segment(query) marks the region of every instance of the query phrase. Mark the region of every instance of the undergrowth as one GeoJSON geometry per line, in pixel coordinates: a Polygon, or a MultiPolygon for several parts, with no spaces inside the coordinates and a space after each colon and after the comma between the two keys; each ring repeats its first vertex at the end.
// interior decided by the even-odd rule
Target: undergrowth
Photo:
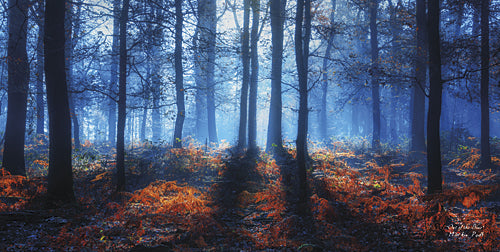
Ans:
{"type": "MultiPolygon", "coordinates": [[[[338,141],[331,144],[330,149],[323,147],[311,148],[311,166],[308,172],[310,191],[309,205],[311,217],[298,216],[290,210],[289,193],[292,189],[280,172],[285,168],[293,169],[293,160],[277,161],[263,152],[251,162],[259,176],[259,181],[246,181],[246,187],[234,192],[235,205],[226,211],[235,211],[231,215],[222,213],[218,191],[228,184],[228,165],[247,167],[249,160],[240,158],[227,163],[232,155],[228,148],[218,148],[191,144],[181,149],[173,149],[168,146],[156,146],[146,143],[130,146],[127,155],[127,174],[130,185],[117,199],[114,190],[113,149],[86,142],[74,155],[75,189],[79,205],[75,212],[53,211],[51,215],[59,215],[63,220],[54,226],[52,217],[41,215],[41,224],[33,225],[31,232],[39,239],[26,241],[26,247],[32,246],[44,250],[128,250],[138,245],[163,246],[176,250],[197,249],[244,249],[248,250],[316,248],[345,251],[365,251],[375,247],[381,250],[398,250],[412,248],[427,250],[480,250],[491,251],[499,249],[500,229],[497,219],[498,209],[498,201],[492,201],[491,196],[500,190],[494,170],[477,170],[478,150],[471,148],[463,151],[446,165],[444,193],[425,195],[426,178],[421,165],[408,165],[403,162],[406,154],[399,149],[386,151],[378,154],[358,150],[350,144],[338,141]],[[447,176],[453,176],[462,180],[446,182],[447,176]]],[[[46,153],[38,148],[47,147],[43,141],[28,147],[31,154],[29,177],[13,176],[2,170],[0,176],[0,213],[13,213],[25,211],[46,211],[31,203],[45,194],[45,171],[48,164],[46,153]]],[[[1,250],[16,250],[16,242],[4,244],[1,250]]],[[[499,157],[493,157],[494,165],[500,165],[499,157]]],[[[288,148],[289,155],[293,157],[295,150],[288,148]]]]}

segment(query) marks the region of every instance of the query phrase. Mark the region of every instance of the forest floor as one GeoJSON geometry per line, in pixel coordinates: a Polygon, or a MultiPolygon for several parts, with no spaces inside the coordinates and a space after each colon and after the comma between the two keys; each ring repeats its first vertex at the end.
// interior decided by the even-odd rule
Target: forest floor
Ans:
{"type": "Polygon", "coordinates": [[[27,146],[26,152],[29,177],[13,176],[2,171],[0,175],[0,251],[265,251],[469,251],[500,251],[500,224],[497,219],[500,212],[499,155],[493,155],[493,169],[478,169],[479,156],[477,148],[463,146],[453,154],[445,153],[443,163],[444,193],[425,195],[426,171],[422,156],[420,162],[408,162],[408,155],[396,148],[386,150],[379,154],[345,142],[337,142],[327,147],[310,146],[311,157],[308,175],[310,195],[309,214],[304,217],[296,214],[295,168],[294,149],[288,148],[288,153],[275,160],[264,152],[252,157],[225,146],[209,148],[192,144],[181,149],[145,144],[129,146],[127,153],[127,192],[116,193],[114,189],[114,150],[110,147],[86,142],[80,150],[74,151],[74,185],[77,203],[72,205],[48,206],[45,199],[47,165],[47,144],[40,140],[27,146]]]}

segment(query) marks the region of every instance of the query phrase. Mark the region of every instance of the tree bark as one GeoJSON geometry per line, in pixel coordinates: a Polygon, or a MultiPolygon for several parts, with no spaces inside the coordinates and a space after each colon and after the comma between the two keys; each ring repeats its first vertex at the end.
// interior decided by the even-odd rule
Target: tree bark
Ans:
{"type": "Polygon", "coordinates": [[[145,98],[143,102],[143,106],[144,106],[141,120],[140,137],[140,141],[144,143],[146,140],[146,126],[147,122],[148,106],[149,105],[148,98],[145,98]]]}
{"type": "Polygon", "coordinates": [[[417,47],[415,58],[415,72],[416,80],[412,90],[412,100],[413,102],[411,112],[412,112],[411,121],[411,140],[410,151],[413,159],[417,160],[425,152],[425,134],[424,130],[425,118],[425,96],[424,91],[426,86],[427,64],[427,39],[426,5],[425,0],[417,0],[416,5],[417,10],[416,17],[417,29],[416,33],[417,47]]]}
{"type": "Polygon", "coordinates": [[[65,9],[66,1],[62,0],[54,0],[52,1],[46,1],[45,18],[45,33],[44,38],[45,66],[47,97],[47,102],[49,114],[49,156],[48,183],[47,192],[50,200],[54,201],[71,202],[75,201],[73,186],[71,151],[72,151],[71,140],[71,125],[65,67],[65,9]]]}
{"type": "Polygon", "coordinates": [[[250,81],[249,100],[248,123],[248,148],[250,153],[255,153],[257,150],[257,101],[259,67],[258,49],[259,33],[258,35],[260,12],[260,0],[252,0],[251,4],[252,10],[252,17],[251,40],[251,72],[250,81]]]}
{"type": "Polygon", "coordinates": [[[209,24],[211,16],[207,4],[211,1],[201,0],[198,3],[198,20],[195,32],[194,45],[196,52],[193,56],[194,60],[195,68],[196,95],[195,99],[196,119],[195,126],[196,124],[196,136],[197,140],[203,143],[208,140],[209,135],[208,132],[208,119],[207,100],[208,96],[207,89],[207,76],[208,68],[207,70],[208,58],[207,52],[208,45],[209,33],[216,31],[211,31],[207,24],[209,24]]]}
{"type": "Polygon", "coordinates": [[[241,40],[242,46],[241,51],[242,49],[242,65],[243,69],[242,78],[242,84],[240,100],[240,116],[238,142],[238,148],[244,148],[247,146],[246,135],[247,137],[248,107],[248,97],[250,73],[250,64],[249,41],[249,27],[250,5],[250,0],[243,0],[244,4],[244,9],[243,28],[241,40]]]}
{"type": "MultiPolygon", "coordinates": [[[[111,59],[110,74],[109,91],[111,96],[115,98],[117,91],[117,87],[118,63],[119,46],[120,26],[120,0],[113,0],[113,31],[112,44],[111,59]]],[[[109,98],[108,123],[108,142],[110,142],[110,145],[114,145],[116,140],[116,121],[117,105],[115,100],[109,98]]]]}
{"type": "Polygon", "coordinates": [[[36,134],[41,135],[45,134],[45,114],[44,91],[44,69],[43,46],[44,24],[44,1],[39,0],[38,3],[39,5],[37,11],[38,36],[37,41],[37,46],[36,50],[37,54],[36,83],[36,111],[37,115],[36,134]]]}
{"type": "Polygon", "coordinates": [[[162,119],[160,109],[162,80],[161,79],[161,61],[162,63],[161,47],[164,42],[164,34],[162,24],[164,21],[164,10],[158,5],[153,5],[151,8],[151,20],[154,20],[154,24],[147,24],[152,34],[147,34],[150,38],[152,73],[150,74],[151,78],[151,89],[152,103],[153,105],[151,115],[152,113],[152,139],[154,143],[159,143],[163,135],[163,130],[162,119]]]}
{"type": "Polygon", "coordinates": [[[378,37],[377,24],[378,0],[371,0],[370,5],[370,33],[371,55],[371,69],[372,103],[373,129],[372,148],[377,151],[381,150],[380,149],[380,100],[379,85],[379,59],[378,37]]]}
{"type": "Polygon", "coordinates": [[[215,57],[216,35],[217,19],[216,12],[217,8],[215,0],[205,0],[206,9],[204,12],[206,23],[202,28],[204,43],[202,47],[206,50],[206,61],[206,71],[203,75],[205,79],[206,87],[207,114],[208,132],[209,141],[212,143],[218,143],[215,110],[216,112],[215,103],[215,57]]]}
{"type": "MultiPolygon", "coordinates": [[[[399,131],[398,122],[401,122],[398,119],[399,112],[402,111],[398,107],[398,103],[401,87],[399,86],[402,81],[402,79],[398,77],[393,78],[394,83],[389,87],[391,88],[390,92],[391,96],[390,106],[393,108],[393,112],[389,115],[390,117],[389,125],[388,129],[388,133],[390,137],[390,142],[395,145],[398,143],[399,137],[398,139],[399,131]]],[[[393,1],[389,1],[390,15],[390,27],[392,35],[391,50],[394,62],[395,64],[400,59],[399,55],[402,55],[401,50],[401,33],[402,29],[400,20],[398,12],[402,5],[401,1],[399,0],[394,6],[392,2],[393,1]]]]}
{"type": "Polygon", "coordinates": [[[116,147],[117,151],[116,170],[117,168],[117,191],[124,191],[126,183],[125,172],[125,152],[124,148],[126,115],[126,85],[127,55],[127,45],[126,40],[129,4],[129,0],[123,0],[122,10],[120,16],[120,24],[119,47],[119,89],[118,112],[117,135],[116,147]]]}
{"type": "Polygon", "coordinates": [[[481,104],[481,168],[487,168],[491,165],[491,160],[490,145],[489,141],[490,129],[489,125],[490,121],[489,116],[489,60],[490,62],[489,52],[489,0],[482,0],[481,3],[481,84],[480,88],[481,104]]]}
{"type": "Polygon", "coordinates": [[[334,29],[335,23],[335,18],[336,0],[333,0],[331,4],[332,4],[332,8],[330,18],[330,27],[325,54],[323,61],[323,70],[321,105],[319,116],[319,128],[320,136],[325,142],[328,141],[328,128],[327,105],[328,81],[328,68],[329,58],[331,54],[331,50],[333,49],[333,45],[335,33],[334,29]]]}
{"type": "Polygon", "coordinates": [[[307,211],[308,200],[307,193],[307,166],[306,162],[307,154],[308,110],[308,68],[309,44],[311,33],[311,15],[310,10],[311,4],[310,0],[299,0],[297,2],[295,24],[295,54],[299,83],[299,100],[298,123],[298,127],[296,143],[299,187],[299,214],[304,215],[307,211]]]}
{"type": "Polygon", "coordinates": [[[440,139],[440,120],[441,108],[442,90],[441,67],[440,42],[439,26],[440,22],[440,0],[429,0],[428,5],[428,15],[429,61],[429,81],[430,85],[429,104],[427,127],[427,152],[428,174],[428,194],[438,193],[442,191],[442,183],[440,139]]]}
{"type": "Polygon", "coordinates": [[[269,115],[266,151],[273,153],[282,153],[283,151],[281,126],[282,128],[282,98],[281,93],[283,50],[283,27],[286,13],[285,12],[286,0],[271,0],[270,7],[272,42],[271,91],[271,97],[269,115]]]}
{"type": "Polygon", "coordinates": [[[175,29],[175,50],[174,54],[176,95],[177,101],[177,114],[175,124],[173,144],[174,148],[182,148],[182,133],[185,116],[184,92],[183,81],[182,51],[182,28],[183,24],[182,7],[182,0],[175,0],[175,14],[176,18],[175,29]]]}
{"type": "Polygon", "coordinates": [[[9,172],[16,175],[26,175],[25,166],[24,151],[27,105],[27,97],[29,78],[29,66],[26,47],[27,35],[28,11],[29,1],[23,0],[9,0],[8,5],[8,55],[7,59],[8,71],[8,91],[7,120],[6,124],[4,149],[2,166],[9,172]]]}
{"type": "Polygon", "coordinates": [[[161,82],[159,74],[160,69],[158,63],[153,63],[152,84],[152,101],[153,105],[151,115],[152,113],[152,141],[156,143],[160,142],[162,134],[162,129],[160,109],[160,90],[161,82]]]}
{"type": "MultiPolygon", "coordinates": [[[[69,90],[75,89],[75,85],[73,73],[73,54],[74,48],[76,44],[75,38],[79,32],[80,25],[79,18],[81,7],[79,6],[76,14],[75,23],[73,17],[73,3],[66,4],[66,12],[65,21],[66,31],[65,29],[66,37],[65,49],[66,63],[66,72],[67,83],[69,90]]],[[[76,110],[75,98],[76,94],[70,92],[69,97],[70,115],[72,120],[73,126],[73,136],[75,148],[77,149],[81,146],[80,139],[80,127],[76,110]]]]}

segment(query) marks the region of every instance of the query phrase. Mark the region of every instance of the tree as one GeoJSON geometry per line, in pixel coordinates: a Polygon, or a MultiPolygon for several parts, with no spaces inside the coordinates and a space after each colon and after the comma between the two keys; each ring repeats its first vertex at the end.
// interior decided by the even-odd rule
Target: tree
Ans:
{"type": "Polygon", "coordinates": [[[238,147],[242,148],[246,147],[247,123],[248,119],[247,115],[248,111],[248,94],[250,71],[250,64],[249,41],[249,27],[250,5],[250,0],[244,0],[244,7],[243,30],[241,40],[242,46],[241,51],[242,49],[242,64],[243,68],[241,93],[240,100],[240,120],[238,140],[238,147]]]}
{"type": "Polygon", "coordinates": [[[250,81],[249,100],[248,123],[248,148],[251,153],[255,153],[257,148],[257,144],[256,140],[257,136],[257,98],[258,84],[259,66],[258,51],[259,29],[260,7],[260,0],[251,0],[252,16],[251,41],[251,72],[250,81]]]}
{"type": "MultiPolygon", "coordinates": [[[[389,0],[390,21],[390,29],[392,37],[391,46],[392,47],[390,53],[392,58],[395,62],[392,64],[403,64],[403,60],[400,56],[403,54],[401,49],[402,49],[401,41],[402,23],[400,19],[400,13],[402,6],[401,0],[398,0],[394,6],[393,1],[389,0]]],[[[398,133],[398,124],[401,124],[402,120],[398,120],[398,115],[401,113],[399,108],[398,110],[398,105],[400,94],[402,89],[401,84],[403,81],[396,72],[392,85],[390,85],[390,89],[391,99],[389,104],[393,109],[392,113],[389,113],[390,120],[389,121],[389,130],[390,142],[394,144],[398,142],[399,138],[398,133]]]]}
{"type": "MultiPolygon", "coordinates": [[[[209,137],[208,112],[209,112],[207,100],[209,97],[213,96],[213,89],[208,90],[209,87],[213,87],[215,84],[214,80],[215,62],[215,50],[216,28],[217,24],[216,15],[216,0],[200,0],[198,3],[198,22],[196,28],[195,43],[195,53],[194,57],[195,65],[196,91],[196,136],[199,141],[205,142],[209,137]],[[212,91],[212,95],[208,93],[212,91]]],[[[217,132],[212,131],[212,135],[217,132]]],[[[214,123],[211,127],[215,127],[214,123]]]]}
{"type": "Polygon", "coordinates": [[[332,0],[331,5],[332,3],[332,8],[330,16],[330,30],[328,31],[327,46],[324,57],[322,70],[323,72],[321,100],[321,106],[319,116],[319,127],[320,137],[325,141],[329,138],[327,133],[328,129],[327,104],[328,82],[328,67],[329,59],[333,46],[335,32],[334,30],[335,18],[336,0],[332,0]]]}
{"type": "Polygon", "coordinates": [[[205,142],[208,138],[208,130],[207,107],[207,103],[206,84],[202,75],[203,65],[204,60],[201,56],[204,51],[200,49],[201,39],[201,30],[200,28],[203,22],[202,19],[202,11],[207,9],[200,6],[205,1],[198,1],[198,24],[195,32],[194,47],[195,53],[193,54],[194,62],[194,68],[196,88],[195,99],[195,111],[196,115],[195,128],[195,136],[197,140],[201,142],[205,142]]]}
{"type": "MultiPolygon", "coordinates": [[[[148,60],[146,67],[147,76],[146,85],[148,87],[143,88],[143,97],[148,98],[152,98],[151,103],[152,107],[151,111],[152,141],[157,143],[161,140],[162,132],[162,119],[160,110],[162,78],[161,65],[163,64],[162,60],[161,47],[164,41],[163,23],[164,19],[163,1],[158,1],[155,3],[151,3],[151,1],[143,1],[144,7],[144,20],[138,22],[146,22],[146,29],[143,33],[145,37],[141,40],[145,45],[145,49],[148,60]]],[[[147,107],[145,106],[143,116],[147,119],[147,107]]],[[[146,105],[149,101],[146,99],[142,102],[146,105]]]]}
{"type": "Polygon", "coordinates": [[[120,25],[119,48],[119,89],[118,112],[117,135],[116,145],[117,153],[116,167],[117,171],[117,191],[124,191],[126,183],[125,172],[125,153],[124,146],[126,115],[126,82],[127,72],[126,74],[127,66],[127,45],[126,41],[127,37],[127,26],[128,18],[129,0],[123,0],[123,4],[120,16],[120,25]]]}
{"type": "Polygon", "coordinates": [[[378,46],[377,15],[378,10],[379,0],[371,0],[369,5],[370,17],[370,34],[371,56],[371,75],[372,107],[373,125],[373,129],[372,148],[378,151],[380,148],[380,104],[379,81],[379,50],[378,46]]]}
{"type": "Polygon", "coordinates": [[[24,156],[25,130],[27,106],[27,98],[29,78],[29,69],[26,46],[29,1],[25,0],[9,0],[8,5],[8,53],[7,57],[8,73],[8,94],[7,119],[5,133],[5,139],[2,165],[9,173],[17,175],[26,175],[24,156]]]}
{"type": "Polygon", "coordinates": [[[177,104],[177,114],[175,124],[173,144],[174,148],[182,148],[182,132],[185,115],[184,93],[183,80],[182,52],[182,28],[183,24],[182,7],[182,0],[175,0],[175,14],[176,18],[175,29],[175,50],[174,54],[175,74],[176,98],[177,104]]]}
{"type": "Polygon", "coordinates": [[[36,22],[38,26],[38,34],[36,51],[37,55],[36,80],[36,110],[37,114],[36,133],[38,135],[44,134],[45,120],[44,87],[43,89],[44,81],[44,73],[43,50],[44,20],[44,1],[39,0],[36,15],[36,22]]]}
{"type": "Polygon", "coordinates": [[[268,131],[267,138],[266,151],[273,153],[280,153],[283,151],[281,130],[282,124],[282,100],[281,93],[283,50],[283,27],[285,19],[285,12],[286,0],[271,0],[270,7],[272,42],[271,90],[271,98],[269,112],[268,131]]]}
{"type": "Polygon", "coordinates": [[[428,5],[428,27],[429,49],[429,80],[430,88],[427,127],[427,154],[428,176],[428,195],[442,191],[441,153],[440,144],[440,122],[441,108],[442,90],[441,67],[440,36],[439,30],[440,20],[440,11],[439,0],[429,0],[428,5]]]}
{"type": "MultiPolygon", "coordinates": [[[[116,93],[117,86],[118,58],[119,51],[120,17],[120,0],[113,0],[113,32],[112,45],[111,58],[110,75],[109,90],[111,97],[115,97],[116,93]]],[[[108,102],[109,102],[108,119],[108,140],[112,146],[115,144],[116,138],[116,107],[117,105],[114,99],[110,98],[108,102]]]]}
{"type": "Polygon", "coordinates": [[[426,84],[427,63],[426,65],[427,57],[427,39],[426,5],[425,0],[417,0],[416,5],[416,22],[417,26],[416,33],[416,40],[415,71],[415,83],[412,88],[411,129],[411,138],[410,153],[416,158],[425,151],[425,138],[424,134],[425,112],[425,96],[424,92],[426,84]]]}
{"type": "Polygon", "coordinates": [[[206,40],[206,45],[202,47],[207,50],[206,58],[207,62],[206,67],[206,90],[207,98],[206,96],[207,106],[207,117],[208,129],[209,141],[212,143],[216,143],[218,142],[215,112],[215,77],[214,79],[215,59],[216,33],[217,21],[216,12],[217,8],[215,0],[206,0],[206,21],[207,21],[205,30],[206,32],[204,37],[206,40]]]}
{"type": "MultiPolygon", "coordinates": [[[[74,2],[66,4],[65,26],[66,28],[65,32],[66,40],[65,45],[66,67],[65,69],[66,71],[67,84],[70,90],[75,88],[75,85],[73,71],[74,60],[73,59],[74,52],[74,48],[77,43],[76,37],[79,33],[80,27],[79,17],[80,17],[81,6],[79,4],[76,15],[74,17],[73,10],[73,6],[74,2]]],[[[79,148],[81,146],[80,139],[80,126],[76,110],[76,106],[75,102],[76,98],[74,93],[70,93],[69,96],[70,113],[73,125],[73,136],[75,148],[79,148]]]]}
{"type": "Polygon", "coordinates": [[[309,45],[311,33],[311,4],[310,0],[299,0],[297,2],[295,24],[295,55],[299,84],[299,100],[298,123],[298,129],[296,143],[299,186],[299,213],[305,214],[307,210],[307,175],[306,171],[307,146],[308,118],[308,71],[309,45]]]}
{"type": "Polygon", "coordinates": [[[480,159],[482,168],[486,168],[490,166],[491,162],[490,144],[489,141],[490,129],[489,125],[490,121],[489,116],[489,60],[490,62],[489,53],[489,0],[482,0],[481,3],[481,83],[480,87],[481,105],[481,155],[480,159]]]}
{"type": "Polygon", "coordinates": [[[47,192],[50,199],[55,201],[70,202],[75,200],[73,188],[72,166],[71,153],[72,148],[71,143],[71,126],[65,67],[65,22],[66,1],[62,0],[55,0],[51,1],[46,1],[45,14],[45,33],[44,37],[45,67],[47,97],[47,101],[49,120],[49,156],[48,183],[47,192]]]}

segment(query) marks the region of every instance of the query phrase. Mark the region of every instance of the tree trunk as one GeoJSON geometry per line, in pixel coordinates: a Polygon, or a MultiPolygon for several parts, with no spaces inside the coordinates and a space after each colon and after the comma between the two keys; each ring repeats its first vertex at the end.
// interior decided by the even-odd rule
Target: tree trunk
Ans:
{"type": "Polygon", "coordinates": [[[271,97],[269,115],[266,151],[273,153],[282,153],[283,150],[281,130],[282,124],[282,100],[281,93],[283,50],[283,27],[285,19],[285,13],[286,0],[271,0],[270,7],[272,41],[271,92],[271,97]]]}
{"type": "MultiPolygon", "coordinates": [[[[120,25],[120,0],[113,0],[113,29],[112,46],[111,59],[110,74],[109,91],[111,96],[115,98],[117,90],[118,61],[119,47],[120,25]]],[[[110,145],[114,145],[116,140],[116,113],[117,105],[115,100],[109,98],[108,124],[108,140],[110,143],[110,145]]]]}
{"type": "Polygon", "coordinates": [[[378,0],[371,0],[370,5],[370,33],[371,55],[371,69],[372,101],[373,129],[372,148],[377,151],[381,150],[380,149],[380,113],[380,109],[379,78],[379,59],[378,37],[377,24],[378,0]]]}
{"type": "Polygon", "coordinates": [[[184,92],[183,81],[182,51],[182,28],[183,24],[182,7],[182,0],[175,0],[175,13],[176,17],[175,30],[175,50],[174,54],[176,95],[177,101],[177,114],[175,124],[173,144],[174,148],[182,148],[182,133],[185,116],[184,92]]]}
{"type": "Polygon", "coordinates": [[[200,35],[201,39],[199,44],[200,54],[205,63],[201,70],[206,89],[207,117],[208,135],[210,143],[217,143],[218,141],[216,124],[215,107],[215,57],[216,35],[216,28],[217,24],[216,9],[217,9],[215,0],[203,0],[198,7],[202,24],[200,28],[200,35]],[[200,52],[204,50],[206,52],[200,52]]]}
{"type": "Polygon", "coordinates": [[[72,166],[71,153],[72,148],[71,141],[71,123],[66,78],[65,63],[65,50],[63,50],[65,43],[65,9],[66,1],[62,0],[55,0],[51,1],[46,1],[45,18],[45,31],[44,40],[46,85],[47,95],[47,102],[49,114],[49,156],[48,183],[47,192],[50,200],[66,202],[71,202],[75,200],[73,188],[72,166]]]}
{"type": "Polygon", "coordinates": [[[425,96],[424,91],[426,86],[427,60],[427,38],[426,5],[425,0],[417,0],[416,5],[417,11],[416,15],[417,29],[416,37],[417,43],[417,50],[415,60],[415,72],[416,80],[412,92],[413,97],[412,98],[413,103],[412,105],[411,128],[411,137],[410,154],[414,160],[420,159],[425,151],[425,138],[424,134],[425,112],[425,96]]]}
{"type": "Polygon", "coordinates": [[[296,142],[299,188],[299,207],[298,211],[300,215],[305,215],[307,211],[308,200],[307,195],[307,169],[306,160],[307,156],[308,108],[308,68],[309,46],[311,31],[311,16],[310,9],[311,5],[310,0],[299,0],[297,3],[297,8],[295,21],[295,54],[299,83],[299,101],[298,124],[298,129],[296,142]]]}
{"type": "Polygon", "coordinates": [[[78,114],[76,109],[75,98],[75,94],[69,94],[70,113],[72,121],[73,127],[73,136],[75,149],[76,149],[80,148],[81,144],[80,137],[80,126],[78,118],[78,114]]]}
{"type": "Polygon", "coordinates": [[[148,98],[145,98],[143,102],[144,102],[143,114],[142,115],[141,121],[140,136],[140,140],[143,144],[146,140],[146,129],[147,119],[148,107],[149,103],[148,102],[148,98]]]}
{"type": "Polygon", "coordinates": [[[251,153],[255,153],[257,150],[257,98],[258,84],[259,68],[258,47],[259,33],[258,35],[260,12],[260,0],[252,0],[251,4],[252,10],[252,18],[251,41],[251,72],[250,81],[249,100],[248,123],[248,148],[251,153]]]}
{"type": "Polygon", "coordinates": [[[126,85],[127,55],[127,45],[126,40],[129,3],[129,0],[123,0],[123,4],[120,19],[119,51],[119,89],[118,112],[117,135],[117,158],[116,162],[117,176],[117,191],[124,191],[126,183],[125,172],[125,152],[124,148],[126,115],[126,85]]]}
{"type": "Polygon", "coordinates": [[[325,55],[323,61],[323,70],[321,106],[319,114],[319,131],[321,139],[326,143],[328,140],[328,128],[327,105],[328,80],[328,73],[329,65],[328,67],[329,59],[333,45],[335,33],[334,27],[335,25],[335,20],[336,0],[333,0],[331,4],[332,4],[332,8],[330,18],[330,28],[327,43],[327,47],[325,51],[325,55]]]}
{"type": "MultiPolygon", "coordinates": [[[[65,52],[66,60],[66,71],[67,85],[70,90],[75,88],[75,85],[73,73],[73,53],[76,42],[74,38],[78,35],[80,26],[79,18],[81,9],[79,5],[76,17],[76,22],[73,22],[73,3],[66,4],[66,14],[65,18],[66,34],[65,52]]],[[[75,98],[76,94],[70,92],[69,96],[70,114],[72,120],[73,126],[73,136],[75,148],[77,149],[81,146],[80,139],[80,128],[78,119],[78,115],[76,109],[75,98]]]]}
{"type": "Polygon", "coordinates": [[[247,115],[248,111],[248,90],[249,86],[250,66],[249,39],[249,28],[250,0],[244,0],[244,7],[243,30],[241,39],[242,47],[242,65],[243,69],[242,78],[242,84],[240,100],[240,116],[238,142],[238,148],[245,148],[247,145],[246,139],[247,131],[247,123],[248,119],[247,115]]]}
{"type": "Polygon", "coordinates": [[[207,85],[206,81],[207,69],[207,45],[208,29],[206,26],[210,17],[208,13],[207,1],[200,0],[202,1],[198,1],[198,20],[195,32],[194,46],[195,50],[195,54],[193,54],[194,62],[194,68],[196,87],[195,107],[196,111],[196,120],[195,125],[196,137],[198,141],[204,143],[208,138],[207,95],[207,85]]]}
{"type": "MultiPolygon", "coordinates": [[[[152,24],[147,24],[151,33],[147,35],[150,41],[148,46],[150,49],[151,56],[152,72],[149,76],[151,77],[151,92],[153,108],[152,109],[152,130],[153,134],[152,139],[154,143],[159,143],[163,135],[163,130],[162,119],[160,109],[162,80],[161,79],[161,63],[162,61],[161,48],[164,41],[164,34],[162,24],[164,21],[164,10],[158,5],[151,6],[150,20],[154,20],[152,24]]],[[[148,0],[144,3],[147,4],[148,0]]]]}
{"type": "Polygon", "coordinates": [[[9,172],[16,175],[26,175],[25,166],[24,151],[27,105],[27,97],[29,77],[29,67],[26,46],[28,15],[28,8],[29,2],[25,0],[9,0],[8,19],[8,55],[7,59],[8,69],[8,94],[7,117],[3,158],[2,166],[9,172]]]}
{"type": "MultiPolygon", "coordinates": [[[[390,138],[392,144],[396,145],[398,143],[399,137],[398,139],[399,131],[398,122],[402,122],[398,118],[399,112],[401,111],[398,107],[398,102],[400,94],[401,87],[399,86],[404,81],[400,78],[396,77],[393,84],[390,88],[391,98],[390,105],[392,108],[393,113],[390,114],[390,119],[389,124],[388,131],[390,138]]],[[[400,0],[398,0],[397,4],[394,6],[390,0],[389,2],[390,12],[390,24],[392,36],[391,49],[392,56],[395,64],[400,59],[399,55],[402,55],[401,48],[401,33],[402,29],[399,15],[398,14],[402,4],[400,0]]]]}
{"type": "Polygon", "coordinates": [[[160,76],[158,75],[160,71],[158,63],[154,63],[152,77],[152,101],[153,105],[152,110],[152,141],[156,143],[160,142],[162,134],[162,127],[160,109],[160,89],[161,83],[160,76]]]}
{"type": "Polygon", "coordinates": [[[195,49],[197,53],[193,54],[195,67],[195,80],[196,84],[195,105],[196,120],[195,123],[195,136],[198,141],[202,143],[208,139],[208,134],[207,103],[207,99],[206,86],[203,80],[201,66],[203,61],[200,56],[201,52],[199,47],[200,41],[199,43],[200,38],[199,31],[200,21],[198,21],[197,33],[195,36],[195,49]]]}
{"type": "Polygon", "coordinates": [[[481,168],[487,168],[491,165],[491,160],[490,145],[489,141],[490,129],[489,125],[490,121],[489,116],[489,60],[490,62],[489,53],[489,0],[482,0],[481,3],[481,84],[480,88],[481,104],[481,168]]]}
{"type": "Polygon", "coordinates": [[[38,31],[37,46],[36,50],[37,54],[36,83],[36,111],[37,115],[36,134],[41,135],[45,134],[45,115],[44,92],[44,87],[43,89],[44,81],[44,67],[43,50],[44,18],[44,1],[38,1],[39,7],[38,5],[37,17],[38,31]]]}
{"type": "Polygon", "coordinates": [[[442,91],[441,68],[440,41],[439,27],[440,19],[440,0],[429,0],[428,5],[428,15],[429,61],[429,80],[430,84],[429,105],[427,128],[427,152],[428,174],[428,194],[436,193],[442,191],[442,182],[440,140],[440,121],[441,107],[442,91]]]}

